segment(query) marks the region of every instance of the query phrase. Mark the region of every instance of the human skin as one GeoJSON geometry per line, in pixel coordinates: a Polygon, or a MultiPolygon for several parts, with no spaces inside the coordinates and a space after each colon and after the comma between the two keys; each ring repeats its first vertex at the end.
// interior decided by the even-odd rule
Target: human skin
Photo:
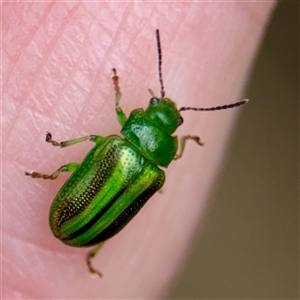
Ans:
{"type": "Polygon", "coordinates": [[[147,89],[151,88],[159,97],[155,29],[160,28],[163,57],[163,74],[166,96],[176,102],[178,106],[211,107],[241,100],[243,89],[274,4],[270,1],[262,3],[129,3],[3,3],[3,34],[2,167],[2,299],[99,298],[161,298],[180,269],[194,237],[201,229],[215,180],[221,166],[236,114],[247,107],[217,112],[182,112],[184,123],[175,134],[179,136],[186,134],[199,135],[204,143],[204,148],[188,141],[183,158],[170,164],[166,172],[167,179],[162,191],[151,198],[135,218],[116,236],[106,243],[93,263],[105,276],[101,279],[91,277],[87,272],[84,260],[89,249],[68,247],[53,237],[48,224],[48,215],[51,202],[69,174],[62,174],[55,181],[26,178],[23,172],[33,170],[49,174],[68,162],[80,162],[93,144],[86,142],[62,150],[44,142],[46,130],[51,132],[55,140],[61,141],[92,134],[105,136],[119,133],[120,129],[114,110],[114,91],[111,79],[113,66],[119,71],[122,94],[120,105],[127,115],[135,108],[147,106],[150,96],[147,89]]]}

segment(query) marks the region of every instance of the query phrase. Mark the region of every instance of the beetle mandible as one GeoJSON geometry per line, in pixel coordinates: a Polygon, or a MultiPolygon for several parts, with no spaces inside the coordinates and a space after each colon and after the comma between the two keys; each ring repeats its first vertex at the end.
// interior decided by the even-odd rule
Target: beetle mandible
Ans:
{"type": "Polygon", "coordinates": [[[156,30],[156,36],[158,56],[158,71],[160,86],[160,97],[156,97],[153,91],[149,89],[151,96],[147,109],[138,108],[133,110],[128,118],[119,105],[121,93],[117,71],[113,69],[113,82],[115,90],[115,108],[118,121],[122,127],[121,132],[123,138],[116,135],[104,136],[92,135],[61,142],[54,141],[50,133],[46,132],[46,142],[61,148],[73,145],[88,140],[96,144],[85,157],[81,163],[70,163],[62,166],[51,175],[47,175],[35,172],[25,172],[25,175],[35,178],[56,179],[61,172],[73,172],[56,196],[51,206],[49,220],[50,226],[54,236],[67,245],[77,247],[83,247],[96,246],[86,255],[86,262],[90,273],[102,276],[101,272],[95,269],[91,264],[91,260],[101,248],[104,242],[119,232],[138,212],[152,195],[162,188],[165,180],[165,173],[160,167],[167,168],[171,161],[181,158],[188,140],[192,140],[201,146],[203,145],[199,137],[187,135],[178,140],[177,136],[172,135],[183,122],[180,112],[188,110],[199,111],[210,111],[226,109],[240,106],[248,102],[245,100],[227,105],[208,108],[183,107],[178,109],[173,101],[166,97],[162,77],[162,57],[159,30],[156,30]]]}

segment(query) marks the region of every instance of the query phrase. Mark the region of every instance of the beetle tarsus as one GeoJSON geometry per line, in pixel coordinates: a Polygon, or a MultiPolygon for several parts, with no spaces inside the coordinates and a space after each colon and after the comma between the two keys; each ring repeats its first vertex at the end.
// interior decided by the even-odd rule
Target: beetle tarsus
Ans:
{"type": "Polygon", "coordinates": [[[175,155],[174,160],[176,160],[180,159],[183,155],[185,148],[186,142],[187,140],[191,140],[195,141],[198,145],[203,146],[204,146],[204,143],[202,143],[200,138],[201,137],[197,136],[186,135],[181,137],[179,145],[179,150],[178,154],[175,155]]]}
{"type": "Polygon", "coordinates": [[[30,172],[25,171],[25,175],[28,176],[32,177],[30,178],[35,178],[50,179],[54,179],[56,178],[52,178],[51,175],[42,174],[34,171],[30,172]]]}
{"type": "Polygon", "coordinates": [[[103,277],[101,272],[97,270],[92,266],[91,259],[94,258],[99,251],[102,247],[104,243],[103,241],[102,243],[101,243],[97,245],[87,253],[86,257],[86,261],[89,272],[94,275],[94,274],[100,276],[98,277],[103,277]]]}
{"type": "Polygon", "coordinates": [[[94,275],[98,275],[99,277],[103,277],[102,273],[94,268],[92,265],[91,259],[95,257],[97,253],[100,249],[102,245],[103,244],[99,244],[101,245],[99,249],[98,246],[90,251],[88,253],[86,257],[86,261],[89,272],[94,275]]]}
{"type": "Polygon", "coordinates": [[[52,134],[50,132],[46,132],[46,137],[45,141],[48,143],[50,143],[54,146],[63,147],[63,141],[62,143],[58,142],[52,140],[52,134]]]}
{"type": "Polygon", "coordinates": [[[94,275],[98,275],[99,277],[103,277],[102,273],[99,271],[93,268],[92,266],[91,259],[96,255],[89,255],[90,253],[87,256],[87,261],[86,259],[88,269],[91,274],[94,275]]]}

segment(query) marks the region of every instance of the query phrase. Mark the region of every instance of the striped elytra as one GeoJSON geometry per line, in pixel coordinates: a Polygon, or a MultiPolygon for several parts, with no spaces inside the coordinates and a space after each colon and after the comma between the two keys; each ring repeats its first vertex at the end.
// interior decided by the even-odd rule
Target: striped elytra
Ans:
{"type": "Polygon", "coordinates": [[[52,204],[50,212],[50,226],[55,236],[66,244],[79,247],[95,245],[111,237],[121,230],[133,217],[153,194],[162,187],[164,180],[164,172],[155,165],[138,153],[137,149],[129,143],[116,136],[110,136],[103,139],[102,143],[95,145],[58,193],[52,204]]]}

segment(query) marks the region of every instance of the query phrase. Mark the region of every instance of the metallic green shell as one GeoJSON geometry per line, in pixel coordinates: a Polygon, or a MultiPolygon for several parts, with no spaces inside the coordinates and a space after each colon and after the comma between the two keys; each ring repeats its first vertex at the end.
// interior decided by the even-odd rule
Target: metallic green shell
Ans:
{"type": "Polygon", "coordinates": [[[178,147],[178,140],[176,136],[172,136],[164,130],[158,126],[155,122],[149,118],[143,109],[134,109],[131,113],[128,119],[122,128],[121,132],[127,140],[138,148],[141,153],[155,164],[160,166],[167,167],[174,158],[176,154],[178,147]]]}
{"type": "Polygon", "coordinates": [[[99,143],[95,145],[58,193],[52,204],[50,212],[50,226],[54,235],[66,244],[77,247],[90,246],[104,241],[119,232],[136,214],[150,197],[161,188],[164,182],[165,178],[164,172],[142,155],[133,145],[117,136],[108,136],[99,143]]]}

